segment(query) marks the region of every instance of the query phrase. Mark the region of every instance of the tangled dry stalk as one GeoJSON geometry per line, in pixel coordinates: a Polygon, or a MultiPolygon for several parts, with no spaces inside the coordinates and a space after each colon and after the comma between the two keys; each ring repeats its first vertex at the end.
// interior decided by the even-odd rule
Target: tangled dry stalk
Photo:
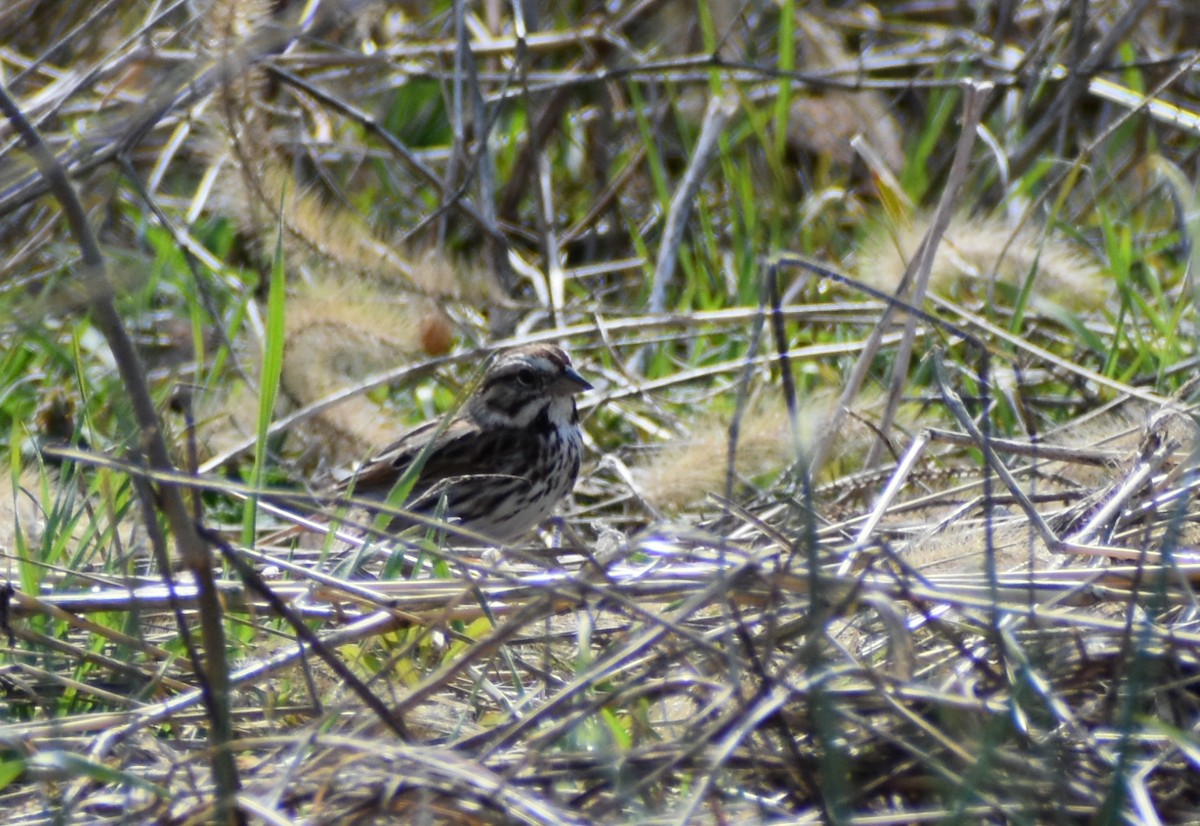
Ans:
{"type": "Polygon", "coordinates": [[[1198,670],[1194,307],[1186,270],[1195,253],[1196,13],[1178,0],[1003,5],[982,11],[750,3],[452,4],[60,4],[23,0],[0,10],[0,84],[8,118],[0,145],[0,403],[11,463],[0,540],[10,573],[0,616],[9,639],[1,665],[0,786],[9,822],[337,823],[1180,822],[1200,820],[1198,670]],[[452,528],[383,536],[348,503],[293,504],[406,421],[453,405],[487,351],[533,339],[563,341],[597,390],[583,400],[589,461],[564,518],[518,548],[455,550],[452,528]]]}

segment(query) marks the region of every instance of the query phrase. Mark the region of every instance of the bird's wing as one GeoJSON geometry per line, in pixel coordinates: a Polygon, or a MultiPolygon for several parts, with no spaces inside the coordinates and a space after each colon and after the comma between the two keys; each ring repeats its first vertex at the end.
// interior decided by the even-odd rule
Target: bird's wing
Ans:
{"type": "Polygon", "coordinates": [[[461,418],[451,422],[439,433],[440,422],[436,420],[422,424],[403,434],[399,439],[361,467],[356,473],[338,486],[343,491],[352,488],[356,495],[384,497],[432,440],[436,440],[436,445],[427,452],[419,481],[412,492],[415,497],[443,478],[468,475],[478,466],[478,442],[474,437],[475,425],[461,418]]]}

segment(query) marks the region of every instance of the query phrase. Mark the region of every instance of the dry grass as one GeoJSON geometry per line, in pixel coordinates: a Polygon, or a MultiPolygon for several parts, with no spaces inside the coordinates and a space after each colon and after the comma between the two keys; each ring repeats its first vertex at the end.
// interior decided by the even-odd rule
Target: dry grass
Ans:
{"type": "Polygon", "coordinates": [[[118,310],[135,339],[176,470],[148,471],[139,458],[153,432],[132,425],[129,390],[95,320],[106,286],[79,263],[61,192],[29,159],[10,118],[0,130],[0,428],[9,461],[0,514],[8,587],[0,607],[0,793],[9,823],[643,823],[1200,822],[1198,653],[1194,306],[1186,273],[1197,240],[1187,182],[1197,148],[1195,11],[1177,0],[988,9],[703,3],[528,4],[522,32],[507,5],[322,4],[311,21],[290,5],[80,6],[25,0],[0,9],[2,87],[57,155],[103,247],[118,310]],[[536,338],[562,340],[596,390],[582,400],[588,461],[562,519],[516,549],[456,550],[443,531],[381,537],[349,507],[298,514],[260,500],[245,478],[302,491],[403,424],[450,408],[490,349],[536,338]],[[174,545],[180,524],[162,503],[179,489],[212,559],[200,568],[174,545]],[[965,78],[986,102],[967,165],[953,166],[965,78]],[[804,258],[852,264],[865,284],[802,267],[804,258]],[[922,239],[953,215],[935,256],[918,255],[922,239]],[[220,638],[228,665],[203,643],[220,638]]]}

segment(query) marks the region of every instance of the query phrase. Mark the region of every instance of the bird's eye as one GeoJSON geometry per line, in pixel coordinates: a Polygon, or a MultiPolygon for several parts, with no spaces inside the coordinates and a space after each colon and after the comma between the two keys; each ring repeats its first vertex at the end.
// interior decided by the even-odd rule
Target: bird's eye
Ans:
{"type": "Polygon", "coordinates": [[[516,374],[516,379],[519,384],[524,387],[532,387],[535,383],[536,379],[535,372],[529,368],[521,368],[516,374]]]}

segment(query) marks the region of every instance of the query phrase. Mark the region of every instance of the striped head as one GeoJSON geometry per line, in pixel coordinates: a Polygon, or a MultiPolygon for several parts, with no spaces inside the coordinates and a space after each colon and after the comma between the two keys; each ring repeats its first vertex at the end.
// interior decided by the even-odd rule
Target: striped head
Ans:
{"type": "Polygon", "coordinates": [[[536,344],[515,348],[500,355],[488,370],[466,407],[467,415],[483,428],[529,428],[545,414],[545,419],[555,430],[574,426],[578,420],[574,396],[592,387],[574,368],[568,356],[560,347],[547,344],[536,344]]]}

